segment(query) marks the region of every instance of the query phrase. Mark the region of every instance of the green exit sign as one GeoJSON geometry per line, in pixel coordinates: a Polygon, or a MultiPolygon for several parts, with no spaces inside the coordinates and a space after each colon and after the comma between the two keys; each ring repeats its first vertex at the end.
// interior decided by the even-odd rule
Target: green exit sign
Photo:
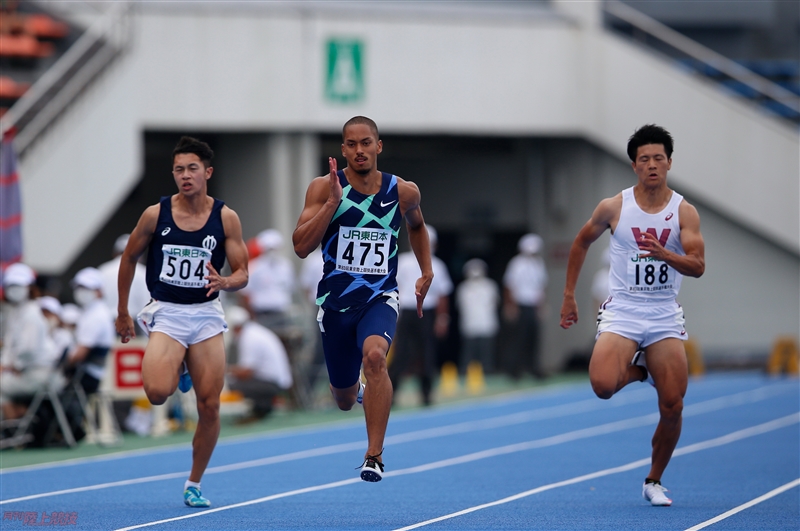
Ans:
{"type": "Polygon", "coordinates": [[[350,38],[330,38],[326,44],[327,59],[326,68],[325,96],[327,100],[339,103],[354,103],[362,101],[365,93],[364,78],[364,45],[361,40],[350,38]]]}

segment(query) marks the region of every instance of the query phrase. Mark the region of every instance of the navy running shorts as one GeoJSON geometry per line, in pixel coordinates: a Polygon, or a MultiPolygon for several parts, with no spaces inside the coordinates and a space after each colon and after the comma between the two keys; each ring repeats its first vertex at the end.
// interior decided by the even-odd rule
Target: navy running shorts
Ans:
{"type": "Polygon", "coordinates": [[[336,388],[345,389],[353,386],[359,380],[363,354],[363,345],[367,337],[374,335],[381,336],[391,345],[396,329],[398,313],[397,292],[390,292],[377,298],[362,308],[356,310],[341,312],[319,309],[317,320],[320,328],[325,359],[331,385],[336,388]]]}

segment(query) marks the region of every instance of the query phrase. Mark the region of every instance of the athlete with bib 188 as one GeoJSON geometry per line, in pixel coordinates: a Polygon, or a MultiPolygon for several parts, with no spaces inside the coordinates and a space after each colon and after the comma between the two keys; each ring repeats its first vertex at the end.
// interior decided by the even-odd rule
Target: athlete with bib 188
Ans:
{"type": "Polygon", "coordinates": [[[210,164],[214,153],[206,143],[184,136],[173,151],[172,173],[179,192],[147,208],[131,234],[121,259],[118,280],[119,295],[116,328],[124,343],[135,337],[133,320],[128,311],[128,300],[136,263],[143,252],[148,249],[146,279],[152,300],[136,317],[149,338],[142,364],[142,377],[145,393],[152,404],[163,404],[178,387],[185,393],[194,385],[199,419],[193,441],[193,465],[184,487],[184,503],[192,507],[208,507],[211,503],[201,495],[200,482],[215,447],[220,429],[219,409],[225,371],[225,356],[222,332],[227,330],[218,291],[234,291],[246,286],[248,255],[239,218],[235,212],[207,194],[207,182],[214,171],[210,164]],[[227,260],[232,272],[230,276],[222,276],[219,272],[227,260]]]}
{"type": "Polygon", "coordinates": [[[383,148],[375,121],[358,115],[343,126],[342,154],[348,163],[344,170],[337,170],[337,159],[329,158],[330,174],[314,179],[307,190],[305,204],[293,235],[294,250],[303,259],[321,245],[324,262],[323,276],[317,290],[318,320],[332,394],[340,410],[350,410],[357,400],[363,403],[367,427],[368,446],[360,472],[361,479],[372,482],[381,481],[384,468],[381,454],[392,401],[392,386],[387,372],[386,357],[395,332],[398,313],[397,268],[398,236],[402,219],[405,218],[411,247],[419,264],[421,275],[415,286],[417,313],[422,317],[422,304],[433,278],[429,241],[420,206],[421,195],[417,186],[394,175],[377,170],[377,158],[383,148]],[[362,363],[367,384],[361,384],[360,373],[362,363]]]}
{"type": "Polygon", "coordinates": [[[683,310],[676,300],[683,276],[700,277],[705,271],[704,246],[697,210],[680,195],[667,186],[667,174],[672,164],[673,138],[665,129],[655,125],[644,125],[629,138],[627,152],[638,181],[636,185],[600,202],[573,242],[569,256],[560,325],[566,329],[578,320],[575,286],[589,246],[608,228],[611,232],[609,255],[609,296],[598,311],[596,340],[589,366],[590,383],[599,398],[608,399],[628,384],[637,381],[649,381],[657,390],[660,419],[653,438],[651,467],[643,485],[643,497],[653,505],[666,506],[672,503],[660,482],[681,434],[683,401],[688,383],[688,368],[683,342],[688,338],[684,325],[683,310]]]}

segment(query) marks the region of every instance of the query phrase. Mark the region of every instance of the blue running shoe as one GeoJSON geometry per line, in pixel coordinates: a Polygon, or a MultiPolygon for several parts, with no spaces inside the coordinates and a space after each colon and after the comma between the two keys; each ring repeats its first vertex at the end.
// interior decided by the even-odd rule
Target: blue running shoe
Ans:
{"type": "Polygon", "coordinates": [[[203,496],[198,488],[193,486],[189,486],[184,492],[184,501],[187,506],[192,507],[198,507],[202,508],[211,506],[210,501],[203,496]]]}
{"type": "Polygon", "coordinates": [[[365,388],[365,384],[359,380],[359,388],[357,396],[357,401],[359,404],[363,404],[363,397],[365,388]]]}
{"type": "Polygon", "coordinates": [[[184,361],[183,368],[183,372],[180,374],[178,387],[181,392],[186,393],[192,388],[193,384],[191,377],[186,366],[184,361]]]}

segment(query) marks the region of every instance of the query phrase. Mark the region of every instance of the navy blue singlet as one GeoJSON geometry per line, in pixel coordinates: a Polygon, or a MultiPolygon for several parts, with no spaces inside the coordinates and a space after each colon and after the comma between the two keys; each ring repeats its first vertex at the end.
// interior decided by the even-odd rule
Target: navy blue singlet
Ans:
{"type": "Polygon", "coordinates": [[[219,296],[218,291],[206,297],[207,290],[205,277],[208,273],[206,264],[209,260],[218,273],[224,265],[226,259],[225,248],[225,236],[221,213],[224,202],[215,198],[211,213],[204,227],[197,231],[189,232],[181,230],[175,223],[172,216],[171,197],[163,197],[160,202],[160,212],[156,228],[149,247],[147,262],[146,282],[152,298],[159,301],[183,304],[201,303],[213,300],[219,296]]]}

